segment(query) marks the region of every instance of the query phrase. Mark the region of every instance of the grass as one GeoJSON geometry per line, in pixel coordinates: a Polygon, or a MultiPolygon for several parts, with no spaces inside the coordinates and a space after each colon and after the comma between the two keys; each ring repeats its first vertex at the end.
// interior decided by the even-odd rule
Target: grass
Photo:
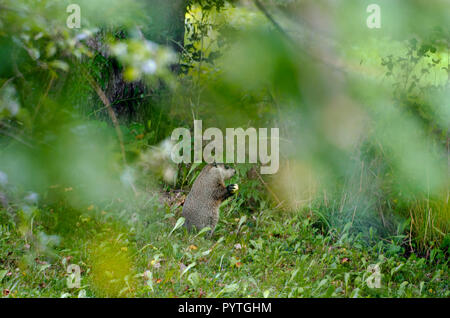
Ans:
{"type": "MultiPolygon", "coordinates": [[[[429,258],[421,258],[414,254],[407,254],[403,241],[395,238],[368,242],[362,239],[362,234],[353,235],[347,226],[340,232],[324,232],[318,222],[301,211],[286,211],[270,207],[263,198],[255,197],[256,183],[235,177],[233,181],[242,184],[241,191],[236,198],[228,201],[221,207],[221,217],[213,237],[209,238],[205,232],[189,233],[180,224],[181,208],[179,204],[182,198],[162,202],[157,195],[146,195],[128,200],[119,198],[101,205],[88,205],[82,210],[73,210],[64,198],[50,205],[20,212],[14,215],[1,209],[0,244],[0,290],[4,297],[450,297],[448,259],[443,251],[434,248],[429,258]],[[80,269],[80,285],[71,289],[67,281],[74,282],[69,264],[77,264],[80,269]],[[376,282],[375,265],[380,268],[381,288],[370,287],[371,282],[376,282]],[[252,209],[247,205],[249,198],[253,198],[252,209]]],[[[64,195],[77,195],[75,190],[64,195]]]]}
{"type": "Polygon", "coordinates": [[[415,237],[418,244],[421,249],[429,251],[437,242],[442,242],[448,244],[450,237],[448,233],[450,232],[450,212],[448,198],[416,200],[409,209],[409,213],[412,221],[410,231],[410,235],[415,237]]]}

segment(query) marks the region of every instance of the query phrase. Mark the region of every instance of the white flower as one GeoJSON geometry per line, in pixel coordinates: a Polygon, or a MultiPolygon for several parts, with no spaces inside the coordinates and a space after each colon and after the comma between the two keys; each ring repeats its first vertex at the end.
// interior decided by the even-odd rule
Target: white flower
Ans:
{"type": "Polygon", "coordinates": [[[83,32],[84,33],[81,33],[77,34],[75,38],[77,41],[81,41],[87,38],[88,38],[89,35],[88,34],[83,32]]]}
{"type": "Polygon", "coordinates": [[[157,65],[155,61],[153,59],[149,59],[145,61],[142,67],[142,71],[146,74],[153,74],[155,73],[157,69],[157,65]]]}
{"type": "Polygon", "coordinates": [[[122,56],[127,54],[128,48],[127,44],[123,43],[118,43],[111,47],[112,52],[117,56],[122,56]]]}

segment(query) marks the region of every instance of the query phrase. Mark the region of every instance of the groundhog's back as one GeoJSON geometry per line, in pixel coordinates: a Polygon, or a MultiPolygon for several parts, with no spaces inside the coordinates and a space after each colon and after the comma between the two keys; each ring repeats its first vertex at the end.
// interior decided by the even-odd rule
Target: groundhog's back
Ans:
{"type": "Polygon", "coordinates": [[[214,198],[214,192],[220,181],[218,176],[210,172],[211,166],[207,165],[198,176],[185,200],[183,207],[182,214],[185,219],[185,224],[188,229],[195,227],[201,229],[208,226],[213,229],[218,219],[218,210],[220,202],[214,198]]]}

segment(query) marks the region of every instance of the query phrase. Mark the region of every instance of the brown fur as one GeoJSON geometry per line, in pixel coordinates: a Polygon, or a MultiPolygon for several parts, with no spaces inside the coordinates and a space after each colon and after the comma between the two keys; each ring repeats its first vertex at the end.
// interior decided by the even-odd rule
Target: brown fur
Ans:
{"type": "Polygon", "coordinates": [[[185,225],[188,229],[195,228],[199,230],[205,227],[210,227],[212,236],[219,218],[219,206],[223,201],[235,193],[238,187],[234,185],[225,186],[224,181],[230,178],[235,174],[235,170],[231,168],[227,169],[224,164],[208,164],[201,172],[194,183],[190,192],[185,200],[182,213],[185,220],[185,225]]]}

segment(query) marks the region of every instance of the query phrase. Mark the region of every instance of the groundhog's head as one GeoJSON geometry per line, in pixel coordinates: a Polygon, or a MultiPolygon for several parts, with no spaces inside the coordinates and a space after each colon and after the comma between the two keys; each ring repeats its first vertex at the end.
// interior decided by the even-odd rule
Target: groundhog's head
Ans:
{"type": "Polygon", "coordinates": [[[235,169],[225,164],[221,163],[215,163],[211,164],[211,171],[217,171],[221,176],[223,180],[225,180],[229,179],[233,176],[235,175],[236,171],[235,169]]]}

